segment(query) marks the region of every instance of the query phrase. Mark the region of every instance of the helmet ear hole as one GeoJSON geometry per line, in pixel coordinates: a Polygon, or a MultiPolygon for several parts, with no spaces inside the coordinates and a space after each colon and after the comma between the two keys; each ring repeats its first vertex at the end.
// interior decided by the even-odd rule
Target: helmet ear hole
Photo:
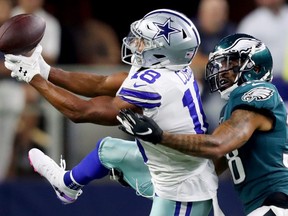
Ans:
{"type": "Polygon", "coordinates": [[[187,37],[187,36],[186,32],[182,29],[183,40],[184,39],[188,38],[187,37]]]}
{"type": "Polygon", "coordinates": [[[253,69],[257,75],[261,70],[261,67],[259,66],[254,66],[253,69]]]}

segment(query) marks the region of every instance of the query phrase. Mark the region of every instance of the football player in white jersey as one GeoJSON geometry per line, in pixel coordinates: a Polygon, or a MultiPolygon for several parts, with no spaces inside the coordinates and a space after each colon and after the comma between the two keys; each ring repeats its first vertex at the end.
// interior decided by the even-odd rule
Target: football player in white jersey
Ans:
{"type": "MultiPolygon", "coordinates": [[[[69,73],[60,69],[51,67],[44,62],[41,56],[41,47],[38,46],[31,57],[5,55],[5,66],[12,71],[11,76],[28,83],[47,99],[51,104],[74,122],[88,122],[105,125],[115,125],[119,124],[116,117],[120,109],[129,108],[152,118],[164,129],[172,133],[205,134],[208,126],[202,106],[199,89],[189,66],[200,44],[200,38],[197,30],[192,22],[184,14],[168,9],[159,9],[146,14],[143,18],[132,23],[130,27],[130,33],[123,39],[122,54],[122,61],[132,66],[128,75],[124,72],[105,77],[89,73],[69,73]],[[83,100],[70,92],[90,97],[90,100],[83,100]]],[[[216,195],[218,186],[218,180],[212,161],[208,159],[191,156],[160,145],[155,145],[149,142],[129,141],[106,137],[98,142],[95,149],[71,170],[67,171],[38,149],[32,149],[29,153],[29,158],[34,169],[48,180],[53,187],[59,199],[64,203],[73,203],[82,192],[82,187],[95,179],[104,178],[111,170],[112,176],[122,175],[122,182],[131,186],[140,194],[153,197],[153,203],[150,215],[155,216],[163,215],[168,216],[186,215],[195,216],[207,216],[212,208],[212,203],[217,203],[216,195]]]]}

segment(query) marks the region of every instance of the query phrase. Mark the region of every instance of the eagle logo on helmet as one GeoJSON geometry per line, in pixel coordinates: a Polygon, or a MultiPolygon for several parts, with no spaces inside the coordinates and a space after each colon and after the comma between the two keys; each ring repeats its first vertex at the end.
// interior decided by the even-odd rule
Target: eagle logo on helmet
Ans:
{"type": "Polygon", "coordinates": [[[155,35],[153,39],[157,39],[158,38],[163,37],[168,44],[169,46],[170,44],[170,38],[171,34],[173,34],[181,32],[179,29],[174,28],[171,26],[171,22],[173,22],[170,17],[166,22],[162,24],[162,23],[153,22],[156,27],[157,27],[158,31],[155,35]]]}
{"type": "Polygon", "coordinates": [[[268,99],[273,95],[274,91],[275,90],[265,87],[264,87],[260,86],[262,87],[257,87],[252,89],[244,94],[241,99],[244,101],[251,102],[254,100],[259,101],[263,101],[268,99]]]}

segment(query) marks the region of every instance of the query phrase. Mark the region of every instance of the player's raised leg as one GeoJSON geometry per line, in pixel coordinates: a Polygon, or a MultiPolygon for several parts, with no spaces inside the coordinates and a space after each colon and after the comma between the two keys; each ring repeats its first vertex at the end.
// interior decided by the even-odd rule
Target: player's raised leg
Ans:
{"type": "Polygon", "coordinates": [[[41,151],[38,149],[34,148],[29,151],[29,152],[28,156],[30,161],[30,163],[34,168],[34,170],[47,179],[52,186],[56,193],[58,198],[62,201],[63,204],[69,204],[74,202],[78,197],[78,196],[82,194],[81,186],[79,184],[79,188],[78,190],[72,189],[66,186],[64,182],[64,174],[66,173],[65,168],[65,163],[62,159],[59,166],[56,162],[46,155],[41,151]]]}
{"type": "Polygon", "coordinates": [[[109,174],[109,169],[105,168],[100,161],[98,154],[99,147],[101,143],[101,139],[97,144],[95,149],[94,149],[78,164],[71,170],[65,170],[66,165],[65,160],[61,159],[60,166],[53,160],[48,156],[38,149],[34,148],[30,150],[28,156],[31,164],[34,168],[34,170],[47,179],[52,186],[56,193],[57,197],[61,200],[63,204],[69,204],[74,202],[82,192],[81,188],[86,185],[93,180],[102,178],[109,174]]]}
{"type": "Polygon", "coordinates": [[[47,179],[52,186],[56,193],[58,198],[65,204],[73,203],[82,192],[82,187],[94,180],[100,179],[110,174],[114,179],[119,181],[123,185],[132,187],[136,192],[136,194],[146,197],[151,198],[153,197],[154,191],[153,185],[151,181],[151,177],[147,166],[146,166],[135,142],[108,137],[105,137],[97,142],[95,150],[94,149],[74,167],[70,170],[65,171],[65,164],[62,158],[60,162],[60,166],[48,156],[38,149],[34,148],[29,151],[29,159],[31,164],[38,173],[47,179]]]}

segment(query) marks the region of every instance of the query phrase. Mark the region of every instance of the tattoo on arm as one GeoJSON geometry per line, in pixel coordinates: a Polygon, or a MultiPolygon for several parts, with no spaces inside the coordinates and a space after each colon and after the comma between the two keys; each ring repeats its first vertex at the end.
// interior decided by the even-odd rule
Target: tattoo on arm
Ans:
{"type": "Polygon", "coordinates": [[[218,126],[212,134],[213,135],[203,134],[172,134],[165,132],[163,134],[163,138],[161,142],[164,145],[190,155],[208,158],[218,158],[240,147],[251,137],[253,133],[257,128],[257,124],[254,123],[256,118],[255,117],[257,114],[249,111],[242,110],[238,111],[235,111],[229,119],[218,126]]]}

